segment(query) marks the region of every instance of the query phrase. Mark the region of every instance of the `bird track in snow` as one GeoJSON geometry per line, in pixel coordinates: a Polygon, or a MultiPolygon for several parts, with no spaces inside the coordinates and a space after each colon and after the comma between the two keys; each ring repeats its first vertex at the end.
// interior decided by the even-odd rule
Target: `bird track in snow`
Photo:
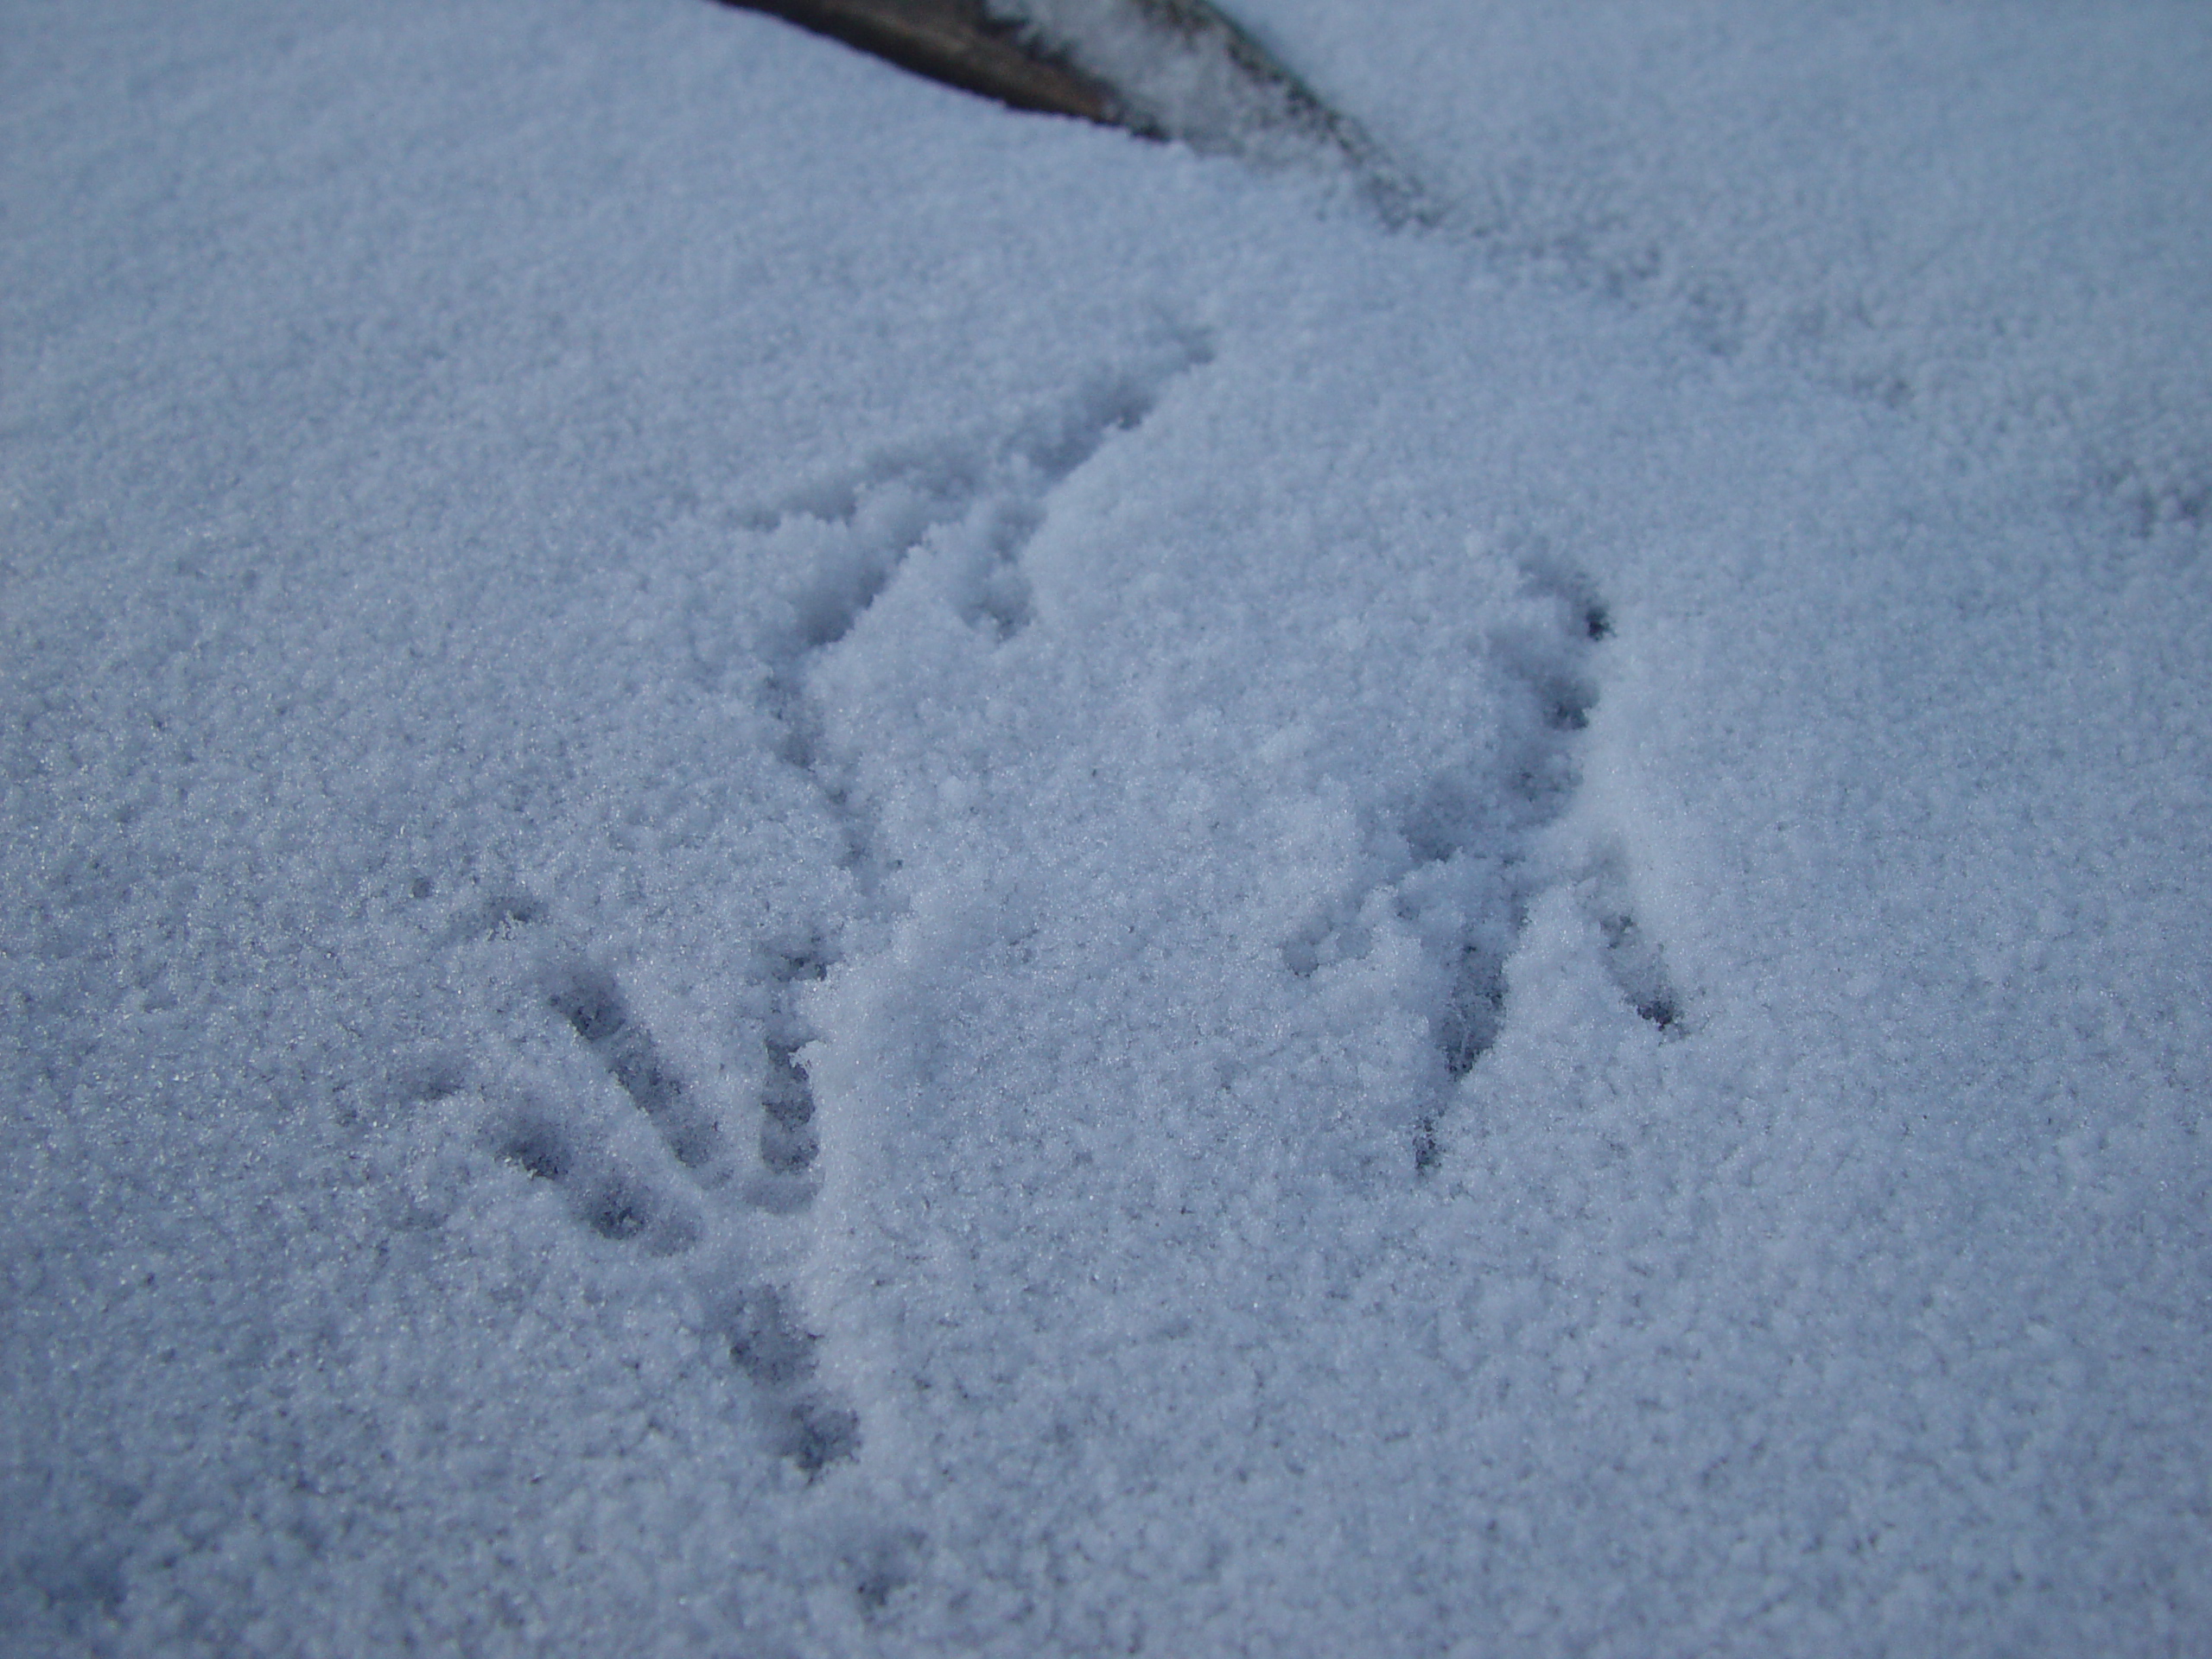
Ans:
{"type": "MultiPolygon", "coordinates": [[[[682,1055],[715,1052],[713,1042],[664,1043],[638,982],[649,963],[611,959],[535,894],[510,888],[478,901],[447,927],[442,946],[485,948],[507,962],[498,1020],[524,1083],[497,1088],[485,1131],[492,1151],[524,1180],[558,1191],[563,1211],[594,1249],[610,1249],[664,1274],[756,1398],[772,1447],[812,1479],[861,1455],[863,1422],[854,1405],[823,1382],[820,1348],[791,1270],[808,1253],[809,1214],[821,1184],[819,1108],[804,1052],[817,1035],[805,1009],[806,991],[836,967],[836,941],[853,917],[823,913],[809,926],[755,941],[746,1001],[755,1028],[735,1044],[741,1089],[690,1074],[682,1055]],[[595,1087],[560,1055],[564,1042],[606,1081],[595,1087]],[[732,1240],[780,1240],[761,1257],[732,1240]]],[[[1210,359],[1203,340],[1185,332],[1135,365],[1096,374],[997,431],[898,446],[740,520],[743,535],[790,541],[804,553],[791,603],[758,645],[768,668],[767,703],[785,730],[779,753],[822,803],[842,836],[845,862],[865,868],[874,858],[873,819],[822,747],[810,683],[816,664],[849,637],[918,550],[940,550],[961,619],[1001,642],[1028,624],[1029,598],[1020,556],[1043,520],[1048,497],[1113,435],[1141,423],[1169,382],[1210,359]]],[[[863,1603],[881,1602],[889,1570],[879,1563],[855,1580],[863,1603]]],[[[458,1093],[467,1066],[442,1060],[429,1096],[458,1093]]]]}
{"type": "MultiPolygon", "coordinates": [[[[1488,755],[1439,769],[1375,828],[1377,842],[1402,849],[1384,864],[1395,872],[1383,885],[1396,914],[1422,938],[1435,961],[1437,993],[1427,1014],[1435,1069],[1413,1119],[1412,1163],[1417,1175],[1430,1173],[1441,1160],[1447,1120],[1465,1079],[1499,1039],[1507,1015],[1507,971],[1537,893],[1558,879],[1537,857],[1540,840],[1570,810],[1580,785],[1580,738],[1599,703],[1598,659],[1612,628],[1609,611],[1587,580],[1535,555],[1520,563],[1523,602],[1513,617],[1493,629],[1489,642],[1503,730],[1500,744],[1488,755]]],[[[1658,948],[1636,920],[1617,875],[1587,871],[1609,976],[1638,1016],[1663,1031],[1675,1024],[1681,1009],[1658,948]]],[[[1309,979],[1332,963],[1363,957],[1370,941],[1360,919],[1372,890],[1341,899],[1283,943],[1283,962],[1294,976],[1309,979]]]]}
{"type": "Polygon", "coordinates": [[[618,971],[554,928],[548,906],[529,900],[498,906],[490,925],[529,963],[520,1009],[537,1008],[542,1040],[564,1035],[592,1060],[649,1135],[639,1135],[569,1073],[502,1091],[486,1128],[492,1150],[527,1179],[557,1188],[575,1224],[594,1242],[663,1265],[687,1291],[696,1324],[753,1387],[773,1448],[810,1477],[858,1453],[859,1415],[818,1381],[817,1338],[805,1327],[794,1292],[772,1271],[716,1242],[732,1230],[713,1225],[718,1214],[752,1213],[761,1226],[789,1228],[811,1199],[811,1095],[796,1055],[790,986],[810,971],[779,951],[763,951],[763,977],[772,1011],[761,1039],[760,1082],[750,1107],[716,1107],[664,1048],[618,971]]]}

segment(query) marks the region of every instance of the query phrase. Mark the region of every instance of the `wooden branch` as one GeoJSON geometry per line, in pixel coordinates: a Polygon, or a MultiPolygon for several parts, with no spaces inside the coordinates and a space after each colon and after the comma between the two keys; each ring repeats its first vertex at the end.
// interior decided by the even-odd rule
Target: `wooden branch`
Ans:
{"type": "Polygon", "coordinates": [[[1065,52],[1042,32],[994,14],[983,0],[720,0],[724,4],[767,13],[866,51],[918,73],[1022,110],[1077,117],[1154,139],[1183,138],[1199,146],[1257,155],[1268,153],[1264,135],[1288,133],[1345,162],[1363,195],[1389,223],[1435,222],[1438,212],[1417,185],[1351,121],[1329,106],[1210,0],[1097,0],[1168,37],[1190,55],[1224,63],[1244,94],[1191,124],[1175,111],[1149,107],[1143,86],[1119,86],[1080,62],[1082,45],[1071,39],[1065,52]]]}
{"type": "Polygon", "coordinates": [[[1072,116],[1106,124],[1133,125],[1112,91],[985,10],[978,0],[722,0],[724,3],[770,13],[815,32],[833,37],[918,73],[1023,110],[1072,116]]]}

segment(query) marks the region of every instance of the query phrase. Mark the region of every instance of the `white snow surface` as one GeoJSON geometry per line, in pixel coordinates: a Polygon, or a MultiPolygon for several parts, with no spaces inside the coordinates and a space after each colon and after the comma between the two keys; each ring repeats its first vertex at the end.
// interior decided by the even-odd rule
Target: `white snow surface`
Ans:
{"type": "Polygon", "coordinates": [[[2179,5],[1243,1],[1237,17],[1420,186],[1423,222],[1388,225],[1327,171],[1003,111],[757,16],[686,0],[214,0],[192,7],[11,0],[0,20],[0,1649],[11,1654],[2187,1655],[2212,1649],[2212,12],[2179,5]]]}

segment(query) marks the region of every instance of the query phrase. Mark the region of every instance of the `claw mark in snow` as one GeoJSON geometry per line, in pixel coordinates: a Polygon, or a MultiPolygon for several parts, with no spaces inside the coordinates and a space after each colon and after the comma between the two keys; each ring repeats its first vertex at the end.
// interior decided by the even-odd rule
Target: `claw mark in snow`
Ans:
{"type": "Polygon", "coordinates": [[[693,1248],[699,1236],[698,1215],[675,1184],[657,1180],[640,1172],[634,1160],[610,1147],[607,1136],[575,1114],[561,1110],[544,1096],[531,1094],[511,1107],[495,1123],[491,1139],[497,1153],[533,1179],[549,1182],[563,1191],[575,1219],[601,1239],[633,1243],[654,1256],[677,1256],[693,1248]]]}
{"type": "Polygon", "coordinates": [[[663,1059],[649,1032],[633,1019],[612,974],[587,964],[562,976],[549,991],[548,1002],[595,1053],[610,1074],[654,1125],[679,1163],[694,1169],[710,1162],[721,1148],[720,1128],[687,1097],[683,1082],[663,1059]]]}
{"type": "Polygon", "coordinates": [[[1669,979],[1662,954],[1626,909],[1608,907],[1599,918],[1609,974],[1639,1018],[1664,1033],[1675,1027],[1681,1015],[1681,1000],[1669,979]]]}
{"type": "Polygon", "coordinates": [[[830,962],[817,945],[764,951],[765,974],[772,998],[761,1041],[766,1067],[760,1091],[760,1160],[766,1177],[759,1188],[757,1200],[765,1207],[779,1210],[801,1208],[813,1198],[813,1168],[819,1152],[814,1093],[800,1052],[814,1034],[797,1006],[800,988],[825,976],[830,962]]]}

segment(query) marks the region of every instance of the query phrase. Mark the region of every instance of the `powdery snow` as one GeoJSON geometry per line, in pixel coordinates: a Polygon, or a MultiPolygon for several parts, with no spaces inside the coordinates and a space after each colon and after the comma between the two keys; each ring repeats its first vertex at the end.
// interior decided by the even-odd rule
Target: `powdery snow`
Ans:
{"type": "Polygon", "coordinates": [[[1405,214],[1297,144],[1208,130],[1204,151],[995,109],[756,16],[680,0],[78,9],[25,2],[0,22],[0,755],[1,1099],[0,1648],[27,1653],[2189,1653],[2212,1638],[2207,1103],[2212,1093],[2212,677],[2207,664],[2212,22],[2187,7],[1465,6],[1251,0],[1238,19],[1367,137],[1405,214]]]}

